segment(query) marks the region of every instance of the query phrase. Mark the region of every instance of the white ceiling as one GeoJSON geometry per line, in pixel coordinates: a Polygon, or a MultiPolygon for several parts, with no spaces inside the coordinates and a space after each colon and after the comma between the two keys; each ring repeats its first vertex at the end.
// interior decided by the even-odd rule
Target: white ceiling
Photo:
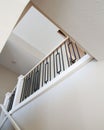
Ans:
{"type": "Polygon", "coordinates": [[[34,8],[32,7],[20,22],[16,27],[9,38],[1,54],[0,55],[0,64],[19,74],[25,74],[35,65],[46,55],[54,48],[59,44],[60,44],[63,39],[63,37],[57,33],[58,28],[54,25],[42,15],[34,8]]]}
{"type": "Polygon", "coordinates": [[[36,49],[31,47],[29,44],[25,44],[27,43],[15,35],[13,34],[12,34],[9,39],[4,48],[0,56],[0,64],[1,64],[6,67],[12,71],[17,73],[18,74],[26,74],[33,66],[37,64],[44,55],[36,49]]]}
{"type": "Polygon", "coordinates": [[[84,48],[94,57],[98,60],[104,60],[104,0],[63,0],[33,0],[35,5],[39,8],[49,17],[54,21],[70,35],[84,48]]]}
{"type": "Polygon", "coordinates": [[[32,46],[36,48],[42,52],[43,54],[47,54],[48,53],[59,44],[60,44],[60,43],[63,39],[63,37],[56,32],[59,30],[59,29],[46,18],[38,11],[33,7],[31,7],[27,14],[24,17],[17,26],[14,30],[13,33],[15,34],[26,41],[32,46]]]}

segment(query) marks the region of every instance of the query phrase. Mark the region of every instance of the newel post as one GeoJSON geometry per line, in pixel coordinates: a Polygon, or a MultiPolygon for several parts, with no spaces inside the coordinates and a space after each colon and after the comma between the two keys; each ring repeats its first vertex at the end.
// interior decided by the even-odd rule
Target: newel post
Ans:
{"type": "Polygon", "coordinates": [[[12,109],[13,108],[20,103],[20,101],[22,90],[24,80],[24,76],[22,75],[21,74],[18,78],[18,82],[17,82],[15,95],[13,105],[12,109]]]}

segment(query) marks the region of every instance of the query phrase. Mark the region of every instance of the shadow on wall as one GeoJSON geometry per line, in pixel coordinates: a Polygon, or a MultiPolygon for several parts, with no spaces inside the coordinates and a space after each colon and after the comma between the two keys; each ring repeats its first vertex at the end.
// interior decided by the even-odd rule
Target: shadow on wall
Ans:
{"type": "Polygon", "coordinates": [[[15,73],[0,65],[0,103],[3,103],[4,97],[5,99],[5,95],[7,92],[11,92],[15,86],[17,82],[17,77],[19,76],[15,73]]]}

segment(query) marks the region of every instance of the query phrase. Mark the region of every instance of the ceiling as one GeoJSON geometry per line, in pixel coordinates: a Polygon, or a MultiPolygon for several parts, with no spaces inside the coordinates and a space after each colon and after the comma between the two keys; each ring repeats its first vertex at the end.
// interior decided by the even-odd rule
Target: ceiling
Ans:
{"type": "Polygon", "coordinates": [[[25,74],[34,66],[46,55],[54,48],[63,41],[63,37],[57,33],[58,28],[54,25],[41,14],[33,7],[30,8],[30,9],[20,22],[18,24],[15,29],[14,29],[5,46],[1,54],[0,55],[0,64],[4,66],[12,71],[17,73],[18,74],[25,74]]]}
{"type": "Polygon", "coordinates": [[[51,48],[55,48],[63,39],[63,37],[56,32],[60,29],[57,27],[52,23],[38,11],[33,7],[31,7],[27,14],[26,14],[16,27],[13,32],[13,33],[26,41],[32,46],[36,48],[41,52],[46,55],[53,49],[51,48]]]}
{"type": "Polygon", "coordinates": [[[63,0],[65,1],[61,0],[32,0],[37,7],[55,22],[70,35],[91,55],[98,60],[104,60],[104,0],[63,0]]]}
{"type": "Polygon", "coordinates": [[[37,64],[44,55],[39,51],[37,49],[33,48],[28,44],[24,41],[15,35],[13,33],[9,38],[9,39],[6,44],[0,56],[0,64],[1,64],[12,71],[18,74],[26,74],[33,66],[37,64]]]}

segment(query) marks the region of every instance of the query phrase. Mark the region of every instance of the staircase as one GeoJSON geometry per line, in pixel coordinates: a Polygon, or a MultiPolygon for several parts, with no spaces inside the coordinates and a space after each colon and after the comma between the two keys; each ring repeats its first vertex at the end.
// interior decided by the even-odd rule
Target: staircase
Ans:
{"type": "MultiPolygon", "coordinates": [[[[19,121],[20,117],[18,117],[19,113],[23,118],[23,116],[25,117],[22,111],[23,108],[27,107],[28,109],[27,110],[30,111],[29,109],[31,109],[33,112],[33,114],[35,110],[33,110],[34,107],[34,106],[28,104],[30,104],[35,101],[35,99],[44,93],[51,88],[53,88],[56,84],[60,82],[66,78],[66,76],[71,74],[88,62],[92,59],[86,52],[82,50],[72,38],[67,37],[62,43],[49,54],[40,62],[34,67],[25,75],[23,76],[22,74],[18,79],[18,81],[16,86],[11,94],[7,95],[6,99],[5,100],[4,105],[0,105],[1,109],[2,109],[1,114],[1,124],[0,126],[1,130],[6,130],[5,125],[6,127],[6,123],[11,122],[12,126],[17,130],[21,130],[21,129],[25,130],[29,130],[24,128],[23,124],[19,121]],[[28,106],[32,106],[32,107],[29,108],[30,107],[28,106]]],[[[24,114],[26,115],[28,112],[24,114]]],[[[23,122],[25,122],[25,118],[24,120],[23,122]]]]}

